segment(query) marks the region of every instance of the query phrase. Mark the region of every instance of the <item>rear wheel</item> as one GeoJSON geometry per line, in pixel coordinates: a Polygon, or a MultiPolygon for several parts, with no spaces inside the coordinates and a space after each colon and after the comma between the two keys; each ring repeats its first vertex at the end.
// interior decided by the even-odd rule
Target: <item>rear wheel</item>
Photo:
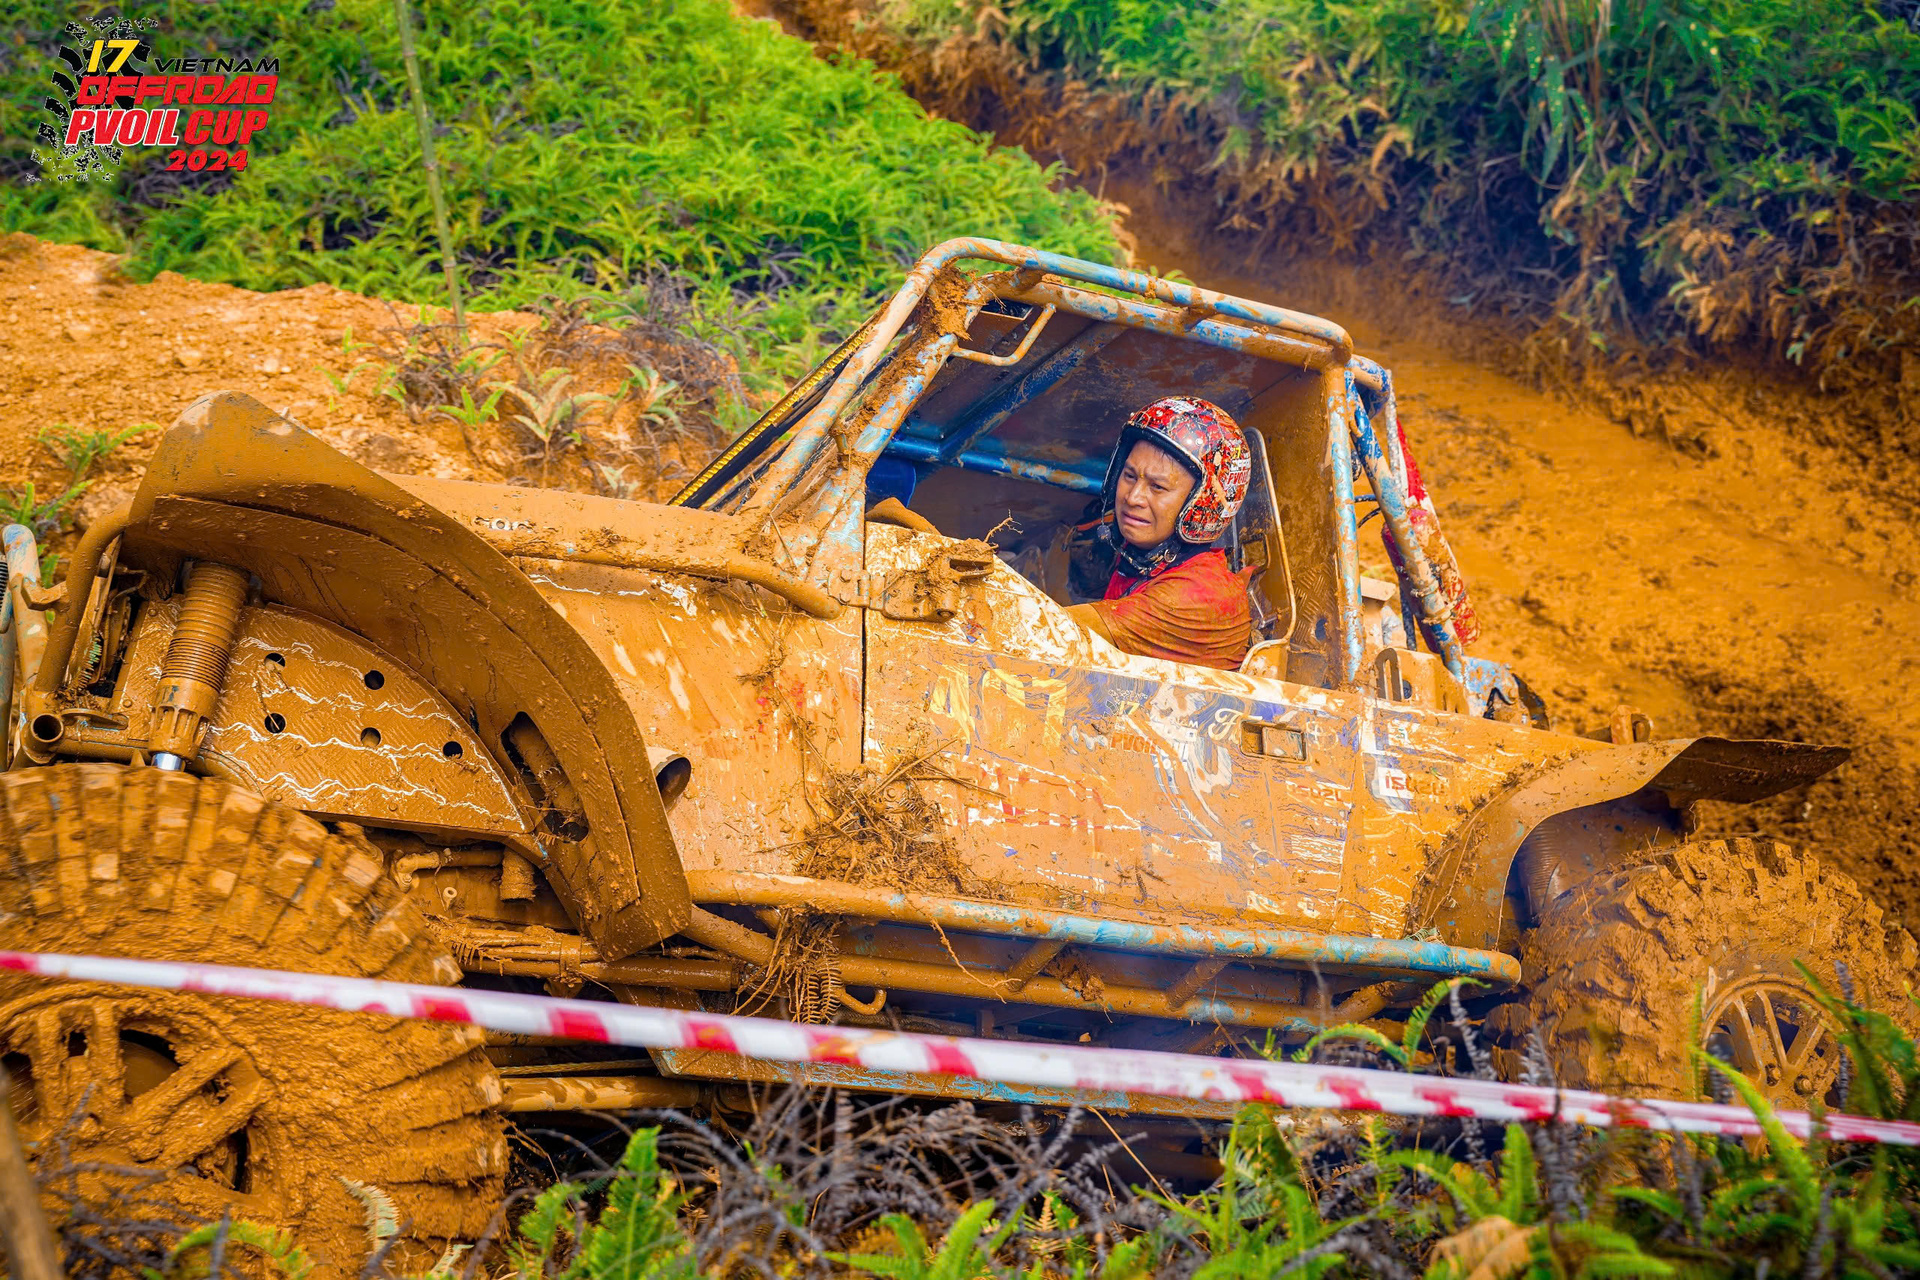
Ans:
{"type": "MultiPolygon", "coordinates": [[[[365,1210],[343,1179],[376,1187],[392,1199],[405,1232],[402,1259],[430,1261],[447,1242],[476,1237],[500,1198],[506,1159],[497,1079],[481,1051],[478,1029],[255,1001],[35,978],[0,973],[0,1038],[18,1121],[38,1160],[165,1172],[152,1194],[210,1219],[223,1213],[291,1230],[297,1243],[333,1269],[355,1272],[368,1253],[365,1210]]],[[[400,896],[372,847],[223,782],[154,770],[88,763],[0,773],[0,940],[14,949],[217,963],[431,983],[451,983],[459,974],[411,902],[400,896]]]]}
{"type": "Polygon", "coordinates": [[[1696,1087],[1691,1049],[1695,1043],[1741,1070],[1779,1108],[1804,1110],[1818,1098],[1837,1106],[1842,1048],[1798,960],[1835,996],[1850,988],[1858,1002],[1892,1016],[1911,1030],[1917,1021],[1904,987],[1917,958],[1913,937],[1889,921],[1851,878],[1773,839],[1743,838],[1694,842],[1652,851],[1643,864],[1596,877],[1553,900],[1524,947],[1530,1021],[1542,1028],[1563,1085],[1647,1095],[1686,1096],[1696,1087]]]}

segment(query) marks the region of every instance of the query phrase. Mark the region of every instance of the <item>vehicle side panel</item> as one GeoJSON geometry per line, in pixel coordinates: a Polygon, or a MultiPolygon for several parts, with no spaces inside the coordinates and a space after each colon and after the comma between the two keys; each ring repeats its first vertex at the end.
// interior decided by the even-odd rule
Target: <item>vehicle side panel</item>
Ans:
{"type": "MultiPolygon", "coordinates": [[[[1550,759],[1602,745],[1473,717],[1441,714],[1373,698],[1124,654],[1075,625],[1054,601],[1002,563],[946,621],[894,620],[868,609],[868,759],[929,759],[952,780],[936,786],[970,870],[993,895],[1038,906],[1152,919],[1246,920],[1391,937],[1407,935],[1429,866],[1475,808],[1550,759]],[[1305,760],[1262,754],[1249,722],[1298,731],[1305,760]]],[[[870,590],[920,568],[950,540],[883,526],[867,531],[870,590]]]]}
{"type": "MultiPolygon", "coordinates": [[[[909,757],[927,753],[953,781],[937,786],[969,870],[997,896],[1040,906],[1159,919],[1247,919],[1331,930],[1340,890],[1352,807],[1359,698],[1122,653],[1073,624],[1059,606],[1013,570],[1000,563],[959,614],[945,622],[893,620],[868,610],[867,753],[909,757]],[[1246,751],[1243,726],[1249,721],[1282,724],[1301,733],[1306,760],[1273,758],[1246,751]]],[[[868,577],[875,584],[918,567],[947,540],[878,526],[869,528],[868,577]]]]}
{"type": "Polygon", "coordinates": [[[753,587],[624,568],[543,560],[520,562],[537,588],[598,654],[627,700],[649,744],[687,755],[692,779],[667,816],[685,869],[789,873],[811,829],[830,815],[829,781],[856,768],[859,761],[860,611],[850,610],[831,622],[800,615],[753,587]]]}
{"type": "Polygon", "coordinates": [[[1342,929],[1378,935],[1400,935],[1431,922],[1414,918],[1414,904],[1421,901],[1446,849],[1480,807],[1525,778],[1560,759],[1606,749],[1606,744],[1466,715],[1443,713],[1369,697],[1361,731],[1362,783],[1366,792],[1342,898],[1349,913],[1342,920],[1342,929]]]}

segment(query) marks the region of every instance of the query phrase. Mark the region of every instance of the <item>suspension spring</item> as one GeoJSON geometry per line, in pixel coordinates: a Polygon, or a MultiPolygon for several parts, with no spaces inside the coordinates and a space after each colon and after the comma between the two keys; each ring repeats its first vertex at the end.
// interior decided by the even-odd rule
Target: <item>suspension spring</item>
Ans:
{"type": "Polygon", "coordinates": [[[202,562],[193,566],[162,672],[154,728],[149,742],[153,763],[161,769],[179,770],[198,755],[203,728],[218,702],[249,581],[247,573],[227,566],[202,562]]]}

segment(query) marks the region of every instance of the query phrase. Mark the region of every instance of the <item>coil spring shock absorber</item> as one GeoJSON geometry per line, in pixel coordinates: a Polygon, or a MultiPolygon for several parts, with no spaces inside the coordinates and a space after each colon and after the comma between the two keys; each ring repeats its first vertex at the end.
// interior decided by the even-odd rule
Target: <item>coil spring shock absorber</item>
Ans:
{"type": "Polygon", "coordinates": [[[203,727],[218,701],[249,580],[245,573],[224,565],[200,562],[192,569],[161,675],[155,721],[149,745],[155,767],[179,771],[198,754],[203,727]]]}

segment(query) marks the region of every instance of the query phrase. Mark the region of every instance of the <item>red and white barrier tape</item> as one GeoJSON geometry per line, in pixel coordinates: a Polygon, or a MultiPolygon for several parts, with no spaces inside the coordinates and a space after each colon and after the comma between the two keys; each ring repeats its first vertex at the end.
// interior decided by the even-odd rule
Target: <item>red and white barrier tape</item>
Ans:
{"type": "MultiPolygon", "coordinates": [[[[712,1050],[777,1062],[834,1064],[872,1071],[934,1073],[1017,1086],[1147,1094],[1160,1097],[1388,1112],[1401,1115],[1471,1117],[1494,1122],[1560,1120],[1573,1123],[1751,1136],[1761,1129],[1745,1107],[1706,1103],[1616,1098],[1590,1092],[1297,1063],[1212,1058],[1161,1052],[959,1038],[837,1027],[489,991],[209,965],[0,951],[0,969],[160,989],[268,999],[345,1010],[473,1024],[490,1030],[638,1047],[712,1050]]],[[[1829,1139],[1920,1146],[1920,1124],[1832,1114],[1823,1123],[1829,1139]]],[[[1790,1133],[1806,1138],[1813,1127],[1805,1112],[1781,1112],[1778,1117],[1790,1133]]]]}

